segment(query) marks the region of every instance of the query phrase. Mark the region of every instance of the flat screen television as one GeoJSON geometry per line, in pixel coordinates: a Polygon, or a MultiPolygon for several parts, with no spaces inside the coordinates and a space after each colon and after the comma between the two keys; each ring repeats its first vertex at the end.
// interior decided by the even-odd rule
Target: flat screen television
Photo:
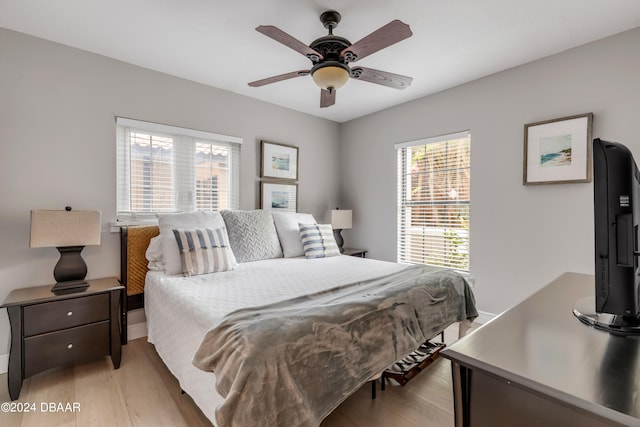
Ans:
{"type": "Polygon", "coordinates": [[[595,139],[593,143],[594,212],[595,238],[595,296],[583,302],[581,307],[577,302],[574,312],[582,321],[598,328],[621,334],[640,333],[640,270],[638,261],[640,209],[640,173],[630,150],[622,144],[595,139]]]}

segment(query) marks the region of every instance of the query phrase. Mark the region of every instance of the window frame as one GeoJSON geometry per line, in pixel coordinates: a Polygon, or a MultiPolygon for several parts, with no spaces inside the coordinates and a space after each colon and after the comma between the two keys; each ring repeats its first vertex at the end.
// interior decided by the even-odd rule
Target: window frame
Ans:
{"type": "Polygon", "coordinates": [[[206,144],[223,148],[228,150],[228,172],[226,177],[227,205],[230,210],[239,208],[240,150],[243,140],[238,137],[191,129],[121,117],[116,117],[116,178],[117,182],[116,193],[116,221],[112,225],[112,231],[114,226],[157,223],[156,214],[160,212],[181,212],[203,210],[197,208],[198,202],[196,153],[198,144],[206,144]],[[131,207],[131,140],[128,134],[132,130],[158,137],[172,137],[172,208],[154,211],[137,211],[131,207]],[[189,194],[186,198],[180,192],[189,194]]]}
{"type": "MultiPolygon", "coordinates": [[[[397,262],[408,264],[421,264],[432,265],[464,272],[468,272],[470,268],[470,260],[471,256],[470,249],[471,238],[469,225],[471,208],[471,180],[470,176],[471,168],[471,133],[468,129],[464,131],[400,143],[393,145],[396,150],[397,166],[397,262]],[[411,159],[407,156],[409,149],[457,140],[469,137],[469,156],[468,160],[469,188],[469,198],[457,201],[432,199],[425,201],[414,201],[408,196],[411,189],[411,183],[407,183],[410,176],[411,159]],[[413,234],[408,231],[411,227],[406,208],[420,206],[467,206],[468,218],[466,233],[458,233],[465,228],[453,227],[436,227],[422,226],[422,231],[416,234],[426,239],[430,236],[427,232],[431,231],[431,237],[436,236],[439,230],[442,240],[447,239],[447,230],[455,230],[455,237],[463,239],[459,246],[466,247],[467,253],[466,268],[458,268],[447,264],[452,264],[452,260],[447,260],[446,251],[448,247],[446,243],[440,246],[441,250],[433,255],[438,262],[434,264],[424,262],[427,256],[422,254],[423,262],[411,262],[411,245],[408,238],[413,234]]],[[[452,168],[448,160],[445,168],[435,172],[436,174],[444,171],[448,173],[457,168],[452,168]]],[[[425,253],[425,246],[421,246],[422,252],[425,253]]]]}

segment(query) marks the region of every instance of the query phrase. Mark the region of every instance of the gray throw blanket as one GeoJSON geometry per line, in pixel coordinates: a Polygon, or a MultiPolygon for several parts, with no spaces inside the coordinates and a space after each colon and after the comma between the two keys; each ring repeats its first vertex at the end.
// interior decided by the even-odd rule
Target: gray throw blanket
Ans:
{"type": "Polygon", "coordinates": [[[216,416],[219,427],[263,426],[276,427],[316,426],[345,399],[369,380],[454,322],[477,317],[473,294],[466,280],[455,272],[424,266],[412,266],[397,273],[265,306],[239,310],[230,314],[207,333],[192,362],[199,369],[215,372],[218,392],[226,399],[217,409],[216,416]]]}

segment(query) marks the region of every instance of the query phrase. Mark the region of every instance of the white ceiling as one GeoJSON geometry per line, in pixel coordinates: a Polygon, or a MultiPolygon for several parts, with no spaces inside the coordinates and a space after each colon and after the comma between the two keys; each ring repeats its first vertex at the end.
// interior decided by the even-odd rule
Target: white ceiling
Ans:
{"type": "Polygon", "coordinates": [[[0,0],[0,26],[237,93],[335,121],[343,122],[623,31],[640,26],[640,0],[353,0],[232,0],[0,0]],[[322,110],[319,106],[320,91],[308,76],[293,79],[258,88],[248,87],[248,82],[292,71],[310,68],[310,60],[254,30],[257,25],[274,25],[306,44],[327,33],[319,20],[320,13],[332,9],[339,11],[343,19],[334,33],[347,38],[353,43],[394,19],[399,19],[411,26],[412,37],[359,61],[357,65],[414,77],[412,86],[402,91],[364,82],[352,80],[337,92],[336,105],[322,110]]]}

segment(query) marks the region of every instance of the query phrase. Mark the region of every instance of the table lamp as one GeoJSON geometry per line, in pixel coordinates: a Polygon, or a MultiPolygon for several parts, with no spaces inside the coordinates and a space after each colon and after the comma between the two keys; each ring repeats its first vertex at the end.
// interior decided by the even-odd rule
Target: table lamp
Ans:
{"type": "Polygon", "coordinates": [[[337,207],[335,210],[331,210],[331,225],[334,231],[334,237],[339,248],[341,253],[345,252],[344,251],[343,247],[344,241],[341,232],[344,229],[352,229],[352,210],[341,210],[337,207]]]}
{"type": "Polygon", "coordinates": [[[80,253],[86,245],[99,245],[101,234],[101,213],[97,211],[76,211],[67,206],[64,210],[31,210],[30,243],[30,248],[49,247],[56,247],[60,253],[60,257],[54,269],[54,277],[57,282],[51,290],[55,293],[63,293],[82,290],[90,285],[85,280],[87,272],[87,266],[80,253]]]}

